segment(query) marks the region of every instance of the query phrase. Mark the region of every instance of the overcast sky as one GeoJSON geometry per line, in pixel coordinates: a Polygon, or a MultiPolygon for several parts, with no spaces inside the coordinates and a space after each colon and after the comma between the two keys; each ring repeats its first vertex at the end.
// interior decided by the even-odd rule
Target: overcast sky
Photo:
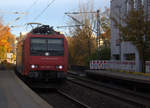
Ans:
{"type": "MultiPolygon", "coordinates": [[[[79,2],[86,2],[89,0],[54,0],[54,1],[45,11],[43,14],[40,14],[44,8],[46,8],[49,3],[53,1],[53,0],[2,0],[0,4],[0,13],[2,17],[3,21],[5,25],[9,24],[10,25],[15,25],[19,26],[18,28],[14,28],[12,29],[12,33],[16,35],[19,35],[19,32],[24,31],[26,31],[26,29],[21,26],[29,22],[39,22],[41,23],[50,25],[55,27],[58,26],[62,25],[66,25],[66,20],[67,22],[68,17],[63,14],[66,12],[78,11],[79,2]],[[27,12],[27,15],[17,15],[13,14],[13,12],[27,12]],[[17,21],[13,21],[18,17],[20,17],[21,16],[21,18],[17,21]]],[[[110,0],[93,0],[94,2],[94,9],[96,10],[100,8],[100,9],[104,9],[104,7],[109,7],[110,5],[110,0]]],[[[60,31],[62,31],[61,28],[60,31]]]]}

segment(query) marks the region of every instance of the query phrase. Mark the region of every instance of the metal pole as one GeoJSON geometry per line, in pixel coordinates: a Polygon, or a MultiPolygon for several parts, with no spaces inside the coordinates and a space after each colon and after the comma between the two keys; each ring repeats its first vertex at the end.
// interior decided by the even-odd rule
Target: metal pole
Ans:
{"type": "MultiPolygon", "coordinates": [[[[120,25],[119,27],[119,46],[120,50],[119,48],[120,52],[119,51],[120,55],[120,60],[121,62],[121,57],[122,53],[121,48],[121,35],[120,30],[120,25]]],[[[119,20],[119,24],[121,25],[121,17],[123,16],[120,16],[119,20]]],[[[121,5],[119,8],[119,14],[121,14],[121,5]]]]}
{"type": "Polygon", "coordinates": [[[98,58],[102,59],[101,58],[100,45],[101,38],[100,37],[100,17],[99,10],[97,10],[97,35],[96,42],[98,53],[97,51],[98,55],[98,58]]]}
{"type": "Polygon", "coordinates": [[[97,10],[97,36],[96,41],[98,50],[99,50],[100,44],[100,19],[99,10],[97,10]]]}

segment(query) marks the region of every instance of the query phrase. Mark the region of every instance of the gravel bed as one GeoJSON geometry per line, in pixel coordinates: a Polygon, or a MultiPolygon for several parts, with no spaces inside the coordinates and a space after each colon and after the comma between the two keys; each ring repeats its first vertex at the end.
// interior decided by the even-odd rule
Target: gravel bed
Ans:
{"type": "Polygon", "coordinates": [[[66,84],[60,89],[62,90],[69,95],[74,97],[84,103],[89,105],[90,106],[92,107],[90,108],[141,108],[139,107],[130,106],[118,100],[116,100],[110,97],[103,94],[98,93],[89,89],[85,88],[71,82],[67,81],[66,84]]]}
{"type": "Polygon", "coordinates": [[[55,108],[83,108],[81,106],[76,104],[77,103],[74,103],[70,100],[69,100],[66,98],[55,92],[47,93],[49,92],[45,93],[38,93],[42,98],[55,108]]]}

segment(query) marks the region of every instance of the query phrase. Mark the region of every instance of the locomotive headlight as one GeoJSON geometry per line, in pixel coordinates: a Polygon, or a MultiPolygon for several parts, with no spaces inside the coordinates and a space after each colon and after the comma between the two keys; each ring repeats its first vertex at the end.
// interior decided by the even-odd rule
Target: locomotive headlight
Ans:
{"type": "Polygon", "coordinates": [[[61,70],[62,68],[63,70],[63,66],[61,65],[57,66],[56,67],[56,68],[61,70]]]}
{"type": "Polygon", "coordinates": [[[31,65],[31,67],[33,70],[36,66],[35,65],[31,65]]]}
{"type": "Polygon", "coordinates": [[[38,68],[38,65],[31,65],[32,70],[33,69],[38,68]]]}
{"type": "Polygon", "coordinates": [[[62,69],[64,67],[61,65],[57,68],[62,69]]]}

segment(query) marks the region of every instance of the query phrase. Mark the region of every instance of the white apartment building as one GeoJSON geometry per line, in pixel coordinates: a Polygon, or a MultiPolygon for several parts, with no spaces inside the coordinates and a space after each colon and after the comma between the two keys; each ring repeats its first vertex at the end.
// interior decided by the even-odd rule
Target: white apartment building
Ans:
{"type": "MultiPolygon", "coordinates": [[[[126,42],[120,41],[121,37],[121,33],[120,32],[114,25],[113,21],[111,21],[111,59],[114,60],[120,60],[122,61],[127,60],[131,60],[131,58],[133,58],[132,61],[135,58],[136,63],[140,61],[138,61],[138,56],[139,56],[135,46],[130,43],[131,42],[126,42]]],[[[150,0],[111,0],[111,6],[110,8],[111,12],[111,16],[118,20],[119,23],[123,24],[123,23],[118,16],[120,17],[124,17],[132,8],[134,8],[138,9],[141,5],[142,3],[144,6],[145,14],[148,15],[149,20],[150,18],[150,0]]]]}

